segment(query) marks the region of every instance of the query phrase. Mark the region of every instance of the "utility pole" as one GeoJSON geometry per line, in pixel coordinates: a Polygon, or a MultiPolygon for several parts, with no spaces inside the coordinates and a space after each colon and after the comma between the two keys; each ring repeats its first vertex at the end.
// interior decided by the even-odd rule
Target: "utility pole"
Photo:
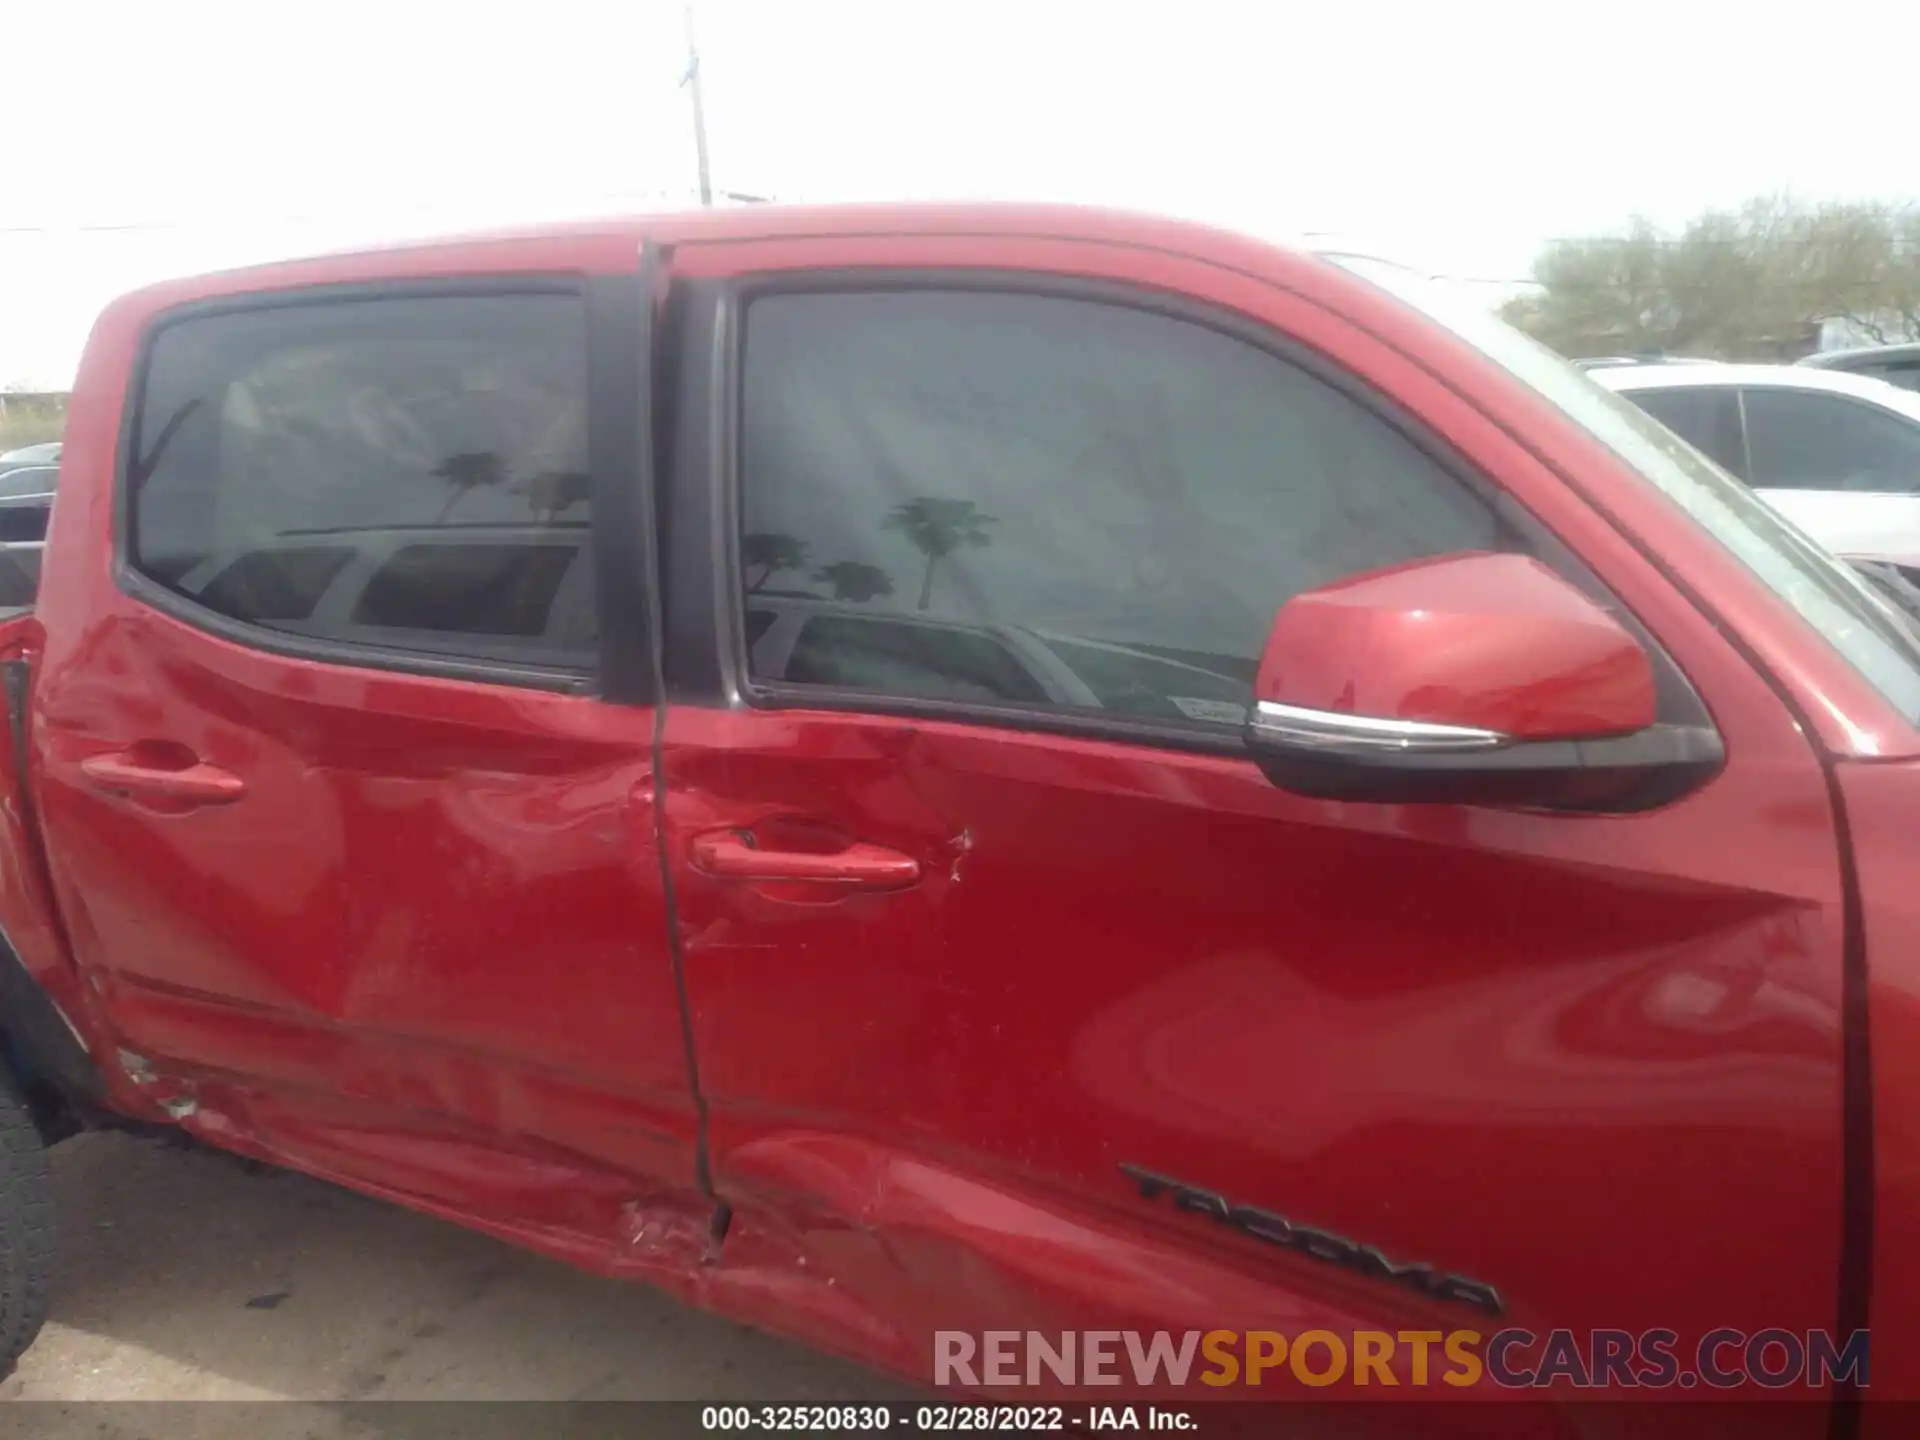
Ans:
{"type": "Polygon", "coordinates": [[[712,198],[700,71],[700,61],[695,40],[693,0],[687,0],[685,7],[685,20],[688,60],[682,83],[690,87],[693,117],[700,197],[702,206],[711,206],[712,198]]]}

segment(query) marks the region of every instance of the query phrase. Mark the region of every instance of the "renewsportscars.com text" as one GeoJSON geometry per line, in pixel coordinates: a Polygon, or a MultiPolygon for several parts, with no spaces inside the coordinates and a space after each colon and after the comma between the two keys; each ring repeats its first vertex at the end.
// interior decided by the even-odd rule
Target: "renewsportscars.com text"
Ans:
{"type": "Polygon", "coordinates": [[[1686,1348],[1672,1329],[1533,1332],[1509,1327],[1490,1334],[1472,1330],[1330,1331],[1082,1331],[936,1331],[933,1383],[979,1388],[1054,1385],[1259,1387],[1262,1383],[1368,1387],[1493,1385],[1502,1388],[1697,1389],[1820,1387],[1845,1380],[1863,1388],[1869,1384],[1869,1335],[1862,1329],[1840,1341],[1827,1331],[1713,1330],[1686,1348]]]}

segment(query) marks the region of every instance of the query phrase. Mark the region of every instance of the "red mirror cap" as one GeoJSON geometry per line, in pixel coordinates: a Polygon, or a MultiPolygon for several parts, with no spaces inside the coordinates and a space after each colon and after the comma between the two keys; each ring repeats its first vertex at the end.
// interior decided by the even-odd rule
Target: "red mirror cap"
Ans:
{"type": "Polygon", "coordinates": [[[1637,640],[1608,613],[1531,556],[1471,551],[1368,572],[1295,597],[1280,608],[1256,679],[1255,698],[1311,709],[1495,730],[1522,739],[1562,739],[1633,732],[1655,723],[1656,708],[1652,662],[1637,640]]]}

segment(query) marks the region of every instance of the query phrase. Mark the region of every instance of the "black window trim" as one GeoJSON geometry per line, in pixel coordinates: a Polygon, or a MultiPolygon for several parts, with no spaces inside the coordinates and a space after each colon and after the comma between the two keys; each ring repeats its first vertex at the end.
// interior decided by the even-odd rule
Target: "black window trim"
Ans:
{"type": "Polygon", "coordinates": [[[853,688],[793,685],[750,678],[738,540],[742,512],[740,458],[746,308],[767,295],[941,290],[1073,299],[1118,306],[1209,328],[1302,370],[1354,401],[1489,506],[1497,519],[1562,576],[1596,596],[1618,615],[1667,675],[1680,712],[1662,720],[1710,725],[1704,702],[1662,644],[1598,576],[1540,520],[1399,404],[1312,347],[1234,311],[1177,292],[1134,282],[994,268],[881,266],[759,272],[723,279],[686,279],[674,285],[680,379],[674,409],[677,436],[658,521],[665,548],[663,586],[667,702],[731,709],[798,710],[897,716],[1064,735],[1238,758],[1248,754],[1240,731],[1201,721],[1149,720],[1061,708],[907,696],[853,688]]]}
{"type": "MultiPolygon", "coordinates": [[[[1739,387],[1743,444],[1748,466],[1748,477],[1753,475],[1751,443],[1748,437],[1747,395],[1751,392],[1814,396],[1839,402],[1844,406],[1874,412],[1920,433],[1920,423],[1904,412],[1863,397],[1815,386],[1742,382],[1739,387]]],[[[1843,493],[1898,496],[1905,498],[1920,498],[1920,490],[1837,491],[1829,487],[1765,484],[1755,478],[1748,478],[1746,482],[1753,489],[1785,490],[1806,493],[1843,493]]]]}
{"type": "MultiPolygon", "coordinates": [[[[632,661],[624,654],[637,625],[642,634],[649,627],[645,589],[640,586],[640,612],[608,625],[608,615],[599,614],[600,654],[594,666],[575,667],[437,654],[397,647],[303,636],[226,616],[149,578],[134,567],[131,554],[133,497],[130,483],[153,348],[174,325],[231,314],[369,301],[559,294],[580,299],[584,323],[592,511],[591,548],[596,568],[644,576],[637,557],[646,538],[618,524],[600,524],[603,500],[610,519],[644,511],[635,498],[644,481],[637,433],[632,433],[633,388],[647,372],[639,354],[646,335],[638,295],[639,276],[546,272],[513,272],[495,275],[397,279],[284,287],[190,301],[156,314],[141,335],[121,417],[114,474],[112,573],[116,587],[124,596],[197,630],[250,649],[290,659],[436,678],[573,694],[598,694],[605,677],[618,681],[622,702],[651,703],[650,685],[635,693],[632,661]]],[[[596,582],[596,601],[604,602],[608,590],[596,582]]]]}

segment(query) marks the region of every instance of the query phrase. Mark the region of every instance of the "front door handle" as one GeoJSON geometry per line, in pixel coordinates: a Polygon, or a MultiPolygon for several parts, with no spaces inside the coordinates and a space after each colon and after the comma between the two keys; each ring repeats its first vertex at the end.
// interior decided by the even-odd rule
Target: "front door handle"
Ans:
{"type": "Polygon", "coordinates": [[[231,803],[246,794],[246,784],[240,777],[170,746],[148,748],[137,745],[125,751],[90,756],[80,762],[80,768],[95,789],[139,800],[149,799],[167,802],[172,809],[231,803]]]}
{"type": "Polygon", "coordinates": [[[920,863],[909,855],[876,844],[855,843],[837,852],[821,853],[756,848],[739,830],[723,830],[700,835],[692,841],[692,859],[697,868],[715,877],[756,882],[818,882],[846,889],[884,890],[907,887],[920,878],[920,863]]]}

